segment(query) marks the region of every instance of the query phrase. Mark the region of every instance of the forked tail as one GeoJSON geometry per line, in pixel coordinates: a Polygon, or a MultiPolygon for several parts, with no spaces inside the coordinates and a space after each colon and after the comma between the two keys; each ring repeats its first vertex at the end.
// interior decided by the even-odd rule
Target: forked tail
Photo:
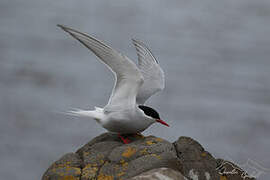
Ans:
{"type": "Polygon", "coordinates": [[[100,121],[101,118],[102,120],[103,113],[103,109],[101,108],[95,107],[95,110],[90,110],[74,109],[66,112],[65,114],[73,116],[82,117],[89,117],[94,119],[98,121],[100,121]]]}

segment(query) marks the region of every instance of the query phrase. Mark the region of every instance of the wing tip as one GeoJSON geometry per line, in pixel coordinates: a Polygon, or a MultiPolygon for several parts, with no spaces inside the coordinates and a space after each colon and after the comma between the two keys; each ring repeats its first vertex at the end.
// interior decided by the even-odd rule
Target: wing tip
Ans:
{"type": "Polygon", "coordinates": [[[135,38],[131,38],[132,40],[132,42],[136,48],[139,46],[143,47],[142,48],[147,50],[153,58],[154,62],[155,61],[158,65],[159,63],[153,54],[148,46],[140,40],[135,38]]]}
{"type": "Polygon", "coordinates": [[[136,44],[143,45],[145,46],[145,44],[140,40],[136,38],[131,38],[133,44],[136,46],[136,44]]]}
{"type": "Polygon", "coordinates": [[[75,30],[64,25],[58,24],[57,23],[57,27],[59,27],[60,28],[66,32],[71,33],[71,31],[77,32],[75,30]]]}
{"type": "Polygon", "coordinates": [[[61,28],[65,26],[64,25],[58,24],[56,25],[61,28]]]}
{"type": "Polygon", "coordinates": [[[74,31],[74,30],[64,25],[58,24],[56,25],[64,31],[68,33],[73,36],[74,35],[70,32],[74,31]]]}
{"type": "Polygon", "coordinates": [[[59,27],[64,30],[68,28],[66,26],[61,24],[57,24],[57,27],[59,27]]]}
{"type": "Polygon", "coordinates": [[[138,40],[139,39],[133,37],[131,38],[132,42],[137,42],[138,40]]]}

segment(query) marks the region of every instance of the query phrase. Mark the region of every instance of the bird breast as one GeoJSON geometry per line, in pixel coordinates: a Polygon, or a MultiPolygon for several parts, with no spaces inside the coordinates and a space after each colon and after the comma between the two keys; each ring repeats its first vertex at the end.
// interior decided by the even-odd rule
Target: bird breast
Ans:
{"type": "Polygon", "coordinates": [[[143,113],[139,110],[135,109],[133,110],[125,110],[113,112],[108,113],[107,117],[102,125],[104,128],[111,132],[120,133],[125,134],[138,133],[143,131],[150,126],[153,122],[145,117],[143,113]]]}

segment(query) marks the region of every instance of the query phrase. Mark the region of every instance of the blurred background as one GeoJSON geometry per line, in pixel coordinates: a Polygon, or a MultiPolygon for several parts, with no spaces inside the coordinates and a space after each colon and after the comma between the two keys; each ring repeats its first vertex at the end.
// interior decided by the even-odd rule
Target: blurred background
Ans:
{"type": "MultiPolygon", "coordinates": [[[[105,131],[95,121],[66,116],[60,113],[71,108],[91,109],[95,106],[103,106],[107,103],[113,84],[113,77],[110,71],[88,50],[55,25],[63,24],[88,33],[104,41],[122,53],[137,61],[135,49],[131,43],[131,38],[140,39],[148,45],[166,73],[166,87],[164,91],[152,97],[148,103],[159,111],[162,118],[170,124],[170,128],[154,125],[144,132],[144,135],[152,134],[173,142],[180,136],[189,136],[197,140],[210,152],[215,156],[231,160],[240,165],[251,159],[255,161],[265,168],[270,168],[270,79],[270,22],[270,0],[232,0],[216,1],[174,0],[170,1],[154,0],[135,0],[131,1],[121,0],[108,1],[102,0],[56,0],[37,1],[33,0],[0,0],[0,160],[0,173],[2,179],[40,179],[42,175],[49,165],[66,153],[74,151],[93,138],[105,131]]],[[[257,179],[270,179],[270,174],[263,174],[257,179]]]]}

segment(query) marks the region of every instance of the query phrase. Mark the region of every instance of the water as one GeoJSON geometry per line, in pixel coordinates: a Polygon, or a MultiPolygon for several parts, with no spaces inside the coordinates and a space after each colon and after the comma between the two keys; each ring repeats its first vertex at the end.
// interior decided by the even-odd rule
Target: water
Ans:
{"type": "MultiPolygon", "coordinates": [[[[88,108],[105,105],[109,97],[113,83],[113,76],[89,51],[57,27],[56,24],[64,24],[95,36],[135,60],[137,59],[135,49],[131,43],[131,38],[141,39],[149,46],[165,71],[166,77],[166,90],[154,96],[147,102],[160,112],[162,118],[170,124],[170,128],[154,125],[144,132],[145,136],[151,134],[173,141],[180,136],[189,136],[197,140],[216,157],[232,159],[239,164],[243,164],[250,158],[266,168],[270,168],[270,143],[269,139],[270,133],[270,85],[269,81],[270,71],[270,22],[270,2],[266,0],[212,1],[176,0],[168,2],[159,0],[139,1],[132,1],[117,0],[110,2],[102,0],[83,1],[65,0],[52,1],[16,0],[1,0],[0,5],[0,145],[0,174],[3,179],[40,179],[43,173],[52,162],[68,152],[74,151],[94,137],[106,131],[93,121],[64,116],[60,113],[73,107],[88,108]]],[[[259,179],[269,179],[269,173],[259,177],[259,179]]]]}

